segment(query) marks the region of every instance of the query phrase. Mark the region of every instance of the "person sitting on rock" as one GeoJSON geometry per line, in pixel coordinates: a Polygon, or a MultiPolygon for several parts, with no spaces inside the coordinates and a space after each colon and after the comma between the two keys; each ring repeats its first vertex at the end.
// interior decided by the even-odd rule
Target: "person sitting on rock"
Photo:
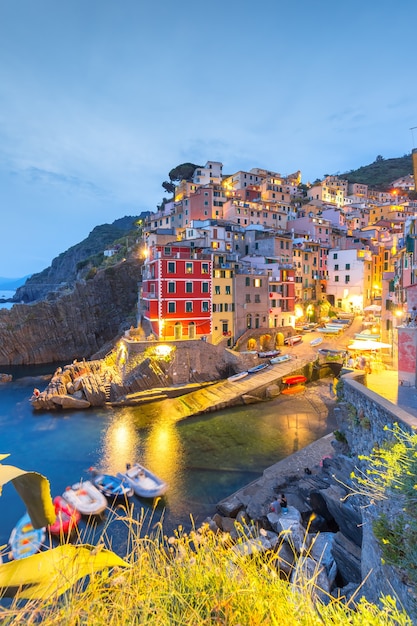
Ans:
{"type": "Polygon", "coordinates": [[[287,500],[285,494],[282,493],[279,500],[280,505],[282,513],[285,514],[289,513],[288,512],[288,507],[287,500]]]}
{"type": "Polygon", "coordinates": [[[280,514],[281,510],[281,506],[280,501],[278,498],[271,503],[269,508],[270,512],[273,512],[277,514],[280,514]]]}

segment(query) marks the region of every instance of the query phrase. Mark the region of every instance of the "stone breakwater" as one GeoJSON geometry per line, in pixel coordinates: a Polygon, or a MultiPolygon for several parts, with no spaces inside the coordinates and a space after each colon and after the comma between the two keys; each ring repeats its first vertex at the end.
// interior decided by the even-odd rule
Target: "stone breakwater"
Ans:
{"type": "Polygon", "coordinates": [[[322,601],[328,601],[330,597],[353,596],[362,580],[361,564],[362,520],[360,503],[357,497],[347,497],[352,483],[350,476],[355,466],[355,460],[340,452],[342,446],[330,434],[264,471],[263,476],[219,503],[215,514],[205,522],[216,533],[228,533],[231,539],[236,541],[234,551],[250,556],[253,552],[272,552],[277,571],[281,577],[297,584],[315,577],[315,593],[322,601]],[[288,513],[270,510],[271,503],[277,499],[281,493],[285,493],[288,503],[288,513]]]}

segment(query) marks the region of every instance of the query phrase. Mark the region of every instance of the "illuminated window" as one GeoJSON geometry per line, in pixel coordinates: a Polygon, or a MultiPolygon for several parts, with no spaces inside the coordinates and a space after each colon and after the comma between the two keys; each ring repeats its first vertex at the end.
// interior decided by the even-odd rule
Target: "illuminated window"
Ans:
{"type": "Polygon", "coordinates": [[[193,263],[191,262],[187,262],[185,265],[186,273],[189,274],[193,273],[193,263]]]}
{"type": "Polygon", "coordinates": [[[254,281],[254,286],[257,287],[262,287],[262,279],[258,278],[255,278],[254,281]]]}

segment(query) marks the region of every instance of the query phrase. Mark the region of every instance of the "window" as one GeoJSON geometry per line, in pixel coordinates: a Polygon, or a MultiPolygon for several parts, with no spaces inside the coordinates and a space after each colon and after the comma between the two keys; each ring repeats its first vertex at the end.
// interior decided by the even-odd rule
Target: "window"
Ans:
{"type": "Polygon", "coordinates": [[[255,294],[255,303],[260,303],[261,301],[260,296],[259,294],[255,294]]]}
{"type": "Polygon", "coordinates": [[[251,301],[251,299],[250,294],[246,294],[245,298],[245,302],[248,303],[252,302],[251,301]]]}
{"type": "Polygon", "coordinates": [[[335,276],[335,282],[339,282],[339,276],[335,276]]]}
{"type": "Polygon", "coordinates": [[[245,277],[245,286],[250,286],[250,277],[245,277]]]}
{"type": "Polygon", "coordinates": [[[345,268],[346,270],[350,270],[350,263],[346,263],[345,268]]]}
{"type": "Polygon", "coordinates": [[[168,262],[168,265],[167,272],[171,274],[175,274],[175,262],[168,262]]]}
{"type": "Polygon", "coordinates": [[[339,269],[339,265],[337,264],[335,264],[334,269],[336,271],[340,270],[339,269]]]}
{"type": "Polygon", "coordinates": [[[349,283],[350,281],[350,277],[351,276],[347,275],[345,277],[345,283],[349,283]]]}
{"type": "Polygon", "coordinates": [[[258,278],[257,278],[255,279],[254,280],[254,286],[257,287],[262,287],[262,279],[258,278]]]}
{"type": "Polygon", "coordinates": [[[202,268],[201,270],[202,274],[208,274],[209,272],[209,264],[207,263],[202,263],[202,268]]]}
{"type": "Polygon", "coordinates": [[[226,285],[225,290],[225,294],[227,295],[231,295],[231,287],[230,285],[226,285]]]}
{"type": "Polygon", "coordinates": [[[190,313],[193,311],[193,302],[191,301],[186,301],[185,304],[185,312],[190,313]]]}
{"type": "Polygon", "coordinates": [[[333,259],[337,259],[338,257],[337,253],[334,253],[333,255],[333,259]]]}
{"type": "Polygon", "coordinates": [[[164,250],[164,254],[168,256],[171,255],[171,248],[169,247],[165,247],[164,250]]]}
{"type": "Polygon", "coordinates": [[[209,312],[209,302],[207,301],[202,301],[201,305],[202,307],[202,312],[209,312]]]}
{"type": "Polygon", "coordinates": [[[186,290],[185,288],[186,293],[192,293],[193,291],[193,283],[191,282],[186,282],[185,284],[186,290]]]}
{"type": "Polygon", "coordinates": [[[175,293],[175,282],[168,282],[168,293],[175,293]]]}
{"type": "Polygon", "coordinates": [[[186,262],[185,267],[185,269],[187,274],[191,274],[193,271],[193,263],[191,262],[186,262]]]}
{"type": "Polygon", "coordinates": [[[209,293],[209,283],[207,282],[203,282],[202,285],[202,293],[209,293]]]}
{"type": "Polygon", "coordinates": [[[220,295],[220,287],[221,286],[217,285],[215,287],[215,295],[220,295]]]}
{"type": "Polygon", "coordinates": [[[176,311],[176,303],[171,301],[172,302],[168,302],[168,313],[175,313],[176,311]]]}

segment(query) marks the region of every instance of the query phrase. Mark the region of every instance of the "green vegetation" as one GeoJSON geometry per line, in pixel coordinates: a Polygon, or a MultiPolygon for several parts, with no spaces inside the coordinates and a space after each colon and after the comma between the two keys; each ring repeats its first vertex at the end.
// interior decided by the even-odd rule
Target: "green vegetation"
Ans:
{"type": "Polygon", "coordinates": [[[358,457],[366,463],[366,468],[363,472],[352,476],[357,481],[358,491],[374,502],[381,502],[383,509],[381,516],[374,523],[374,533],[379,541],[384,561],[401,569],[403,576],[414,584],[417,583],[417,434],[404,431],[396,423],[392,429],[385,428],[392,436],[392,440],[380,448],[376,448],[370,456],[364,456],[358,457]]]}
{"type": "MultiPolygon", "coordinates": [[[[4,596],[13,598],[11,604],[0,607],[1,625],[32,624],[78,626],[98,625],[126,626],[148,624],[154,626],[208,626],[212,624],[250,626],[272,625],[289,626],[300,624],[323,626],[363,626],[411,626],[412,622],[390,597],[382,598],[380,607],[363,600],[351,605],[325,594],[316,585],[316,578],[305,574],[305,557],[300,557],[295,566],[295,582],[290,583],[280,564],[277,547],[266,552],[257,549],[250,532],[236,522],[237,539],[232,540],[228,533],[213,533],[207,524],[187,534],[179,527],[172,537],[164,536],[162,522],[153,525],[142,509],[139,521],[133,514],[135,509],[122,506],[110,511],[98,546],[64,544],[25,559],[0,565],[0,588],[4,596]],[[112,524],[125,527],[128,539],[125,560],[119,557],[106,548],[110,538],[112,524]]],[[[54,518],[47,481],[44,477],[0,464],[0,482],[31,480],[35,491],[29,498],[40,515],[38,522],[41,526],[54,518]],[[38,489],[44,495],[35,497],[38,489]]],[[[283,532],[281,542],[286,540],[283,532]]],[[[267,535],[261,528],[260,534],[267,535]]]]}
{"type": "Polygon", "coordinates": [[[388,188],[394,180],[412,174],[413,169],[411,155],[407,155],[397,158],[385,159],[379,154],[373,163],[348,172],[340,175],[340,178],[346,179],[350,182],[355,182],[368,185],[373,188],[382,189],[388,188]]]}
{"type": "MultiPolygon", "coordinates": [[[[209,626],[213,624],[232,626],[292,626],[296,624],[344,626],[348,624],[357,626],[412,625],[411,620],[397,608],[393,599],[383,598],[380,608],[361,599],[356,608],[330,597],[326,603],[318,600],[319,591],[312,576],[308,579],[303,574],[303,558],[299,563],[297,571],[297,584],[289,584],[280,570],[275,552],[264,553],[232,550],[234,544],[227,535],[216,535],[206,527],[185,535],[180,528],[172,537],[163,537],[162,525],[157,525],[153,536],[146,534],[145,518],[135,523],[132,518],[115,515],[114,522],[127,524],[130,542],[129,566],[103,570],[91,575],[87,587],[84,580],[72,586],[64,596],[46,601],[31,601],[23,606],[17,598],[9,609],[0,609],[0,619],[3,626],[20,623],[31,624],[77,626],[94,624],[94,626],[127,626],[147,624],[151,626],[209,626]]],[[[236,543],[245,543],[248,539],[240,528],[240,536],[236,543]]]]}

